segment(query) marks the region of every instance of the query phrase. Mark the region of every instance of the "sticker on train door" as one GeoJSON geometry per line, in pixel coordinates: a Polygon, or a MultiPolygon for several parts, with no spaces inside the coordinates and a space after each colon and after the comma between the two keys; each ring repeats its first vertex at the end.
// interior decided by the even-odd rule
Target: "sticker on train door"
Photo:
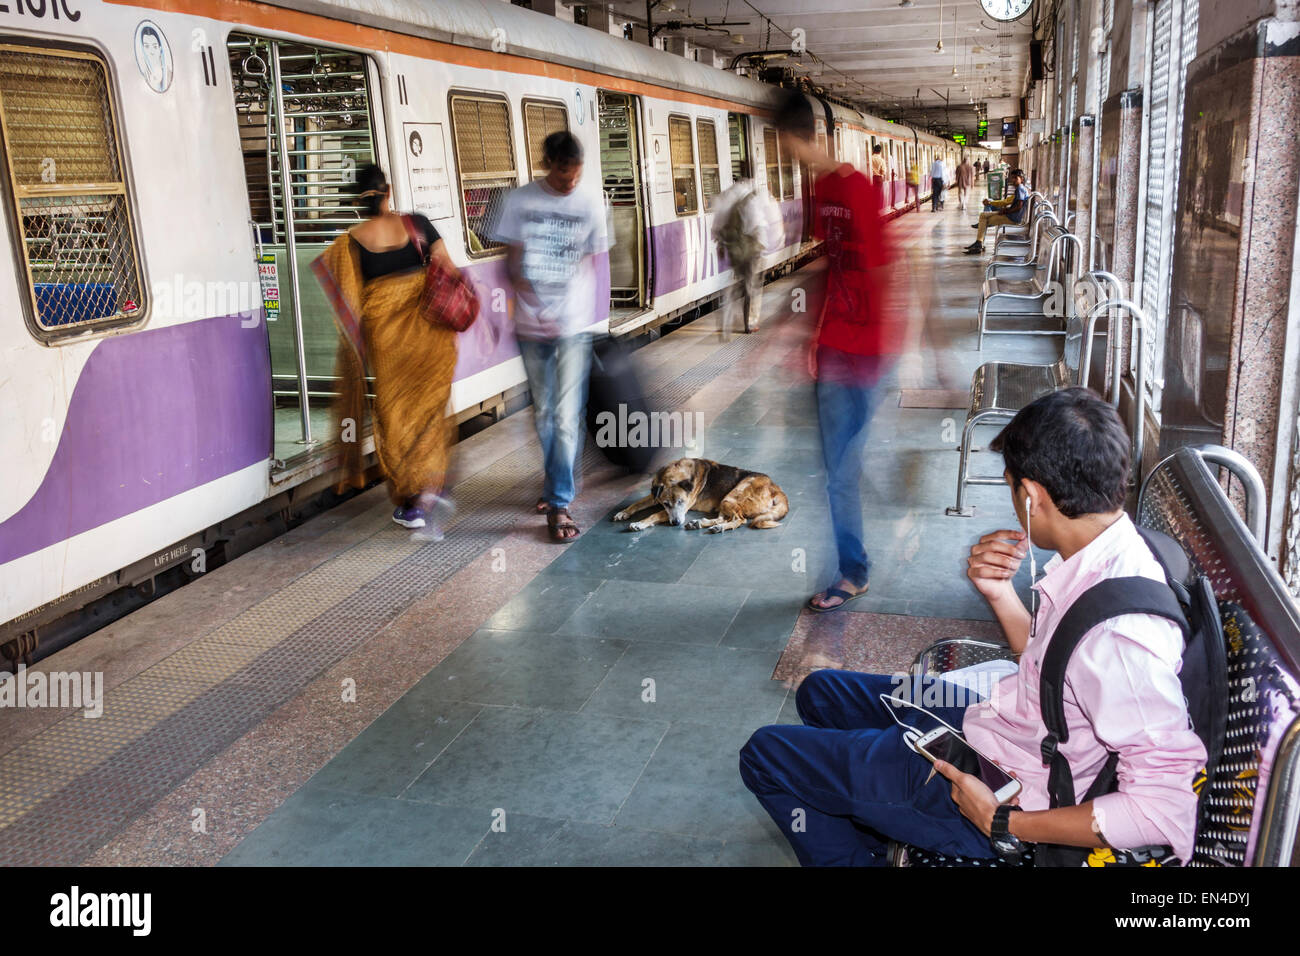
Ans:
{"type": "Polygon", "coordinates": [[[280,297],[278,285],[278,269],[276,253],[263,253],[258,255],[258,271],[266,318],[268,322],[278,320],[280,311],[280,297]]]}
{"type": "Polygon", "coordinates": [[[159,93],[165,92],[170,86],[173,76],[173,61],[169,45],[161,28],[151,20],[143,20],[136,26],[134,40],[135,59],[141,74],[150,88],[159,93]]]}
{"type": "Polygon", "coordinates": [[[405,122],[403,126],[408,181],[413,209],[433,220],[450,218],[453,214],[452,193],[447,169],[445,139],[442,124],[405,122]]]}
{"type": "Polygon", "coordinates": [[[659,193],[668,193],[672,191],[672,173],[669,158],[668,134],[653,134],[653,168],[654,192],[659,193]]]}

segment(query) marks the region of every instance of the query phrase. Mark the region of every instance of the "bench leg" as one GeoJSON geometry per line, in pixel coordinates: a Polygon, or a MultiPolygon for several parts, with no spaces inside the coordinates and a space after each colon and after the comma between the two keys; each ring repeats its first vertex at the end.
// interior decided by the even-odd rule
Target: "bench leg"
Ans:
{"type": "Polygon", "coordinates": [[[957,486],[956,505],[945,509],[945,515],[969,517],[973,515],[973,509],[965,504],[965,499],[969,469],[969,459],[973,436],[973,429],[979,421],[979,416],[968,419],[964,425],[960,449],[960,459],[957,486]]]}

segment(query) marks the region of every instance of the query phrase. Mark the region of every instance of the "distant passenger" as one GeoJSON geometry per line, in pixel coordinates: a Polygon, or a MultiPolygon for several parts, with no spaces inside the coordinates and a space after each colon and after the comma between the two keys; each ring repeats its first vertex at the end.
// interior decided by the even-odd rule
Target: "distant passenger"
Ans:
{"type": "Polygon", "coordinates": [[[982,168],[983,174],[986,180],[990,171],[990,161],[986,158],[984,159],[982,168]]]}
{"type": "Polygon", "coordinates": [[[965,211],[969,193],[974,183],[975,170],[968,157],[964,156],[955,173],[956,185],[958,192],[960,210],[965,211]]]}
{"type": "Polygon", "coordinates": [[[366,365],[374,376],[373,426],[376,453],[395,507],[392,520],[406,528],[417,529],[417,537],[439,540],[451,505],[442,495],[447,475],[452,422],[445,415],[457,357],[457,333],[422,316],[418,304],[425,285],[424,263],[433,256],[455,271],[444,245],[432,223],[423,215],[411,214],[407,220],[389,208],[390,188],[382,170],[372,164],[358,171],[355,185],[366,220],[335,240],[311,265],[331,300],[341,334],[336,365],[341,394],[333,410],[341,442],[346,486],[364,487],[361,426],[366,408],[366,365]]]}
{"type": "Polygon", "coordinates": [[[1014,225],[1024,222],[1029,203],[1029,193],[1025,185],[1024,172],[1018,168],[1010,171],[1008,178],[1011,189],[1002,200],[984,200],[985,211],[980,214],[978,224],[972,227],[978,229],[977,239],[964,250],[968,254],[978,254],[984,251],[983,239],[989,226],[1014,225]]]}
{"type": "Polygon", "coordinates": [[[504,201],[495,237],[509,246],[505,268],[515,294],[514,324],[532,398],[535,422],[544,460],[545,484],[535,510],[546,513],[550,540],[563,544],[581,533],[568,510],[576,494],[575,469],[582,442],[591,349],[591,338],[583,330],[597,319],[596,278],[592,257],[608,250],[605,213],[597,194],[578,188],[584,166],[582,145],[572,133],[560,130],[545,137],[542,156],[547,175],[511,192],[504,201]]]}
{"type": "Polygon", "coordinates": [[[1021,529],[991,531],[971,547],[967,575],[996,617],[1020,666],[993,684],[988,698],[950,680],[818,670],[804,680],[795,698],[802,725],[772,725],[757,730],[740,753],[740,776],[789,840],[803,865],[888,866],[887,839],[966,860],[1015,862],[1036,844],[1129,850],[1165,845],[1183,862],[1191,859],[1197,815],[1195,780],[1207,750],[1191,726],[1180,680],[1183,635],[1171,621],[1146,614],[1122,614],[1086,630],[1065,671],[1062,717],[1069,733],[1058,742],[1080,800],[1076,806],[1051,807],[1058,769],[1045,766],[1040,676],[1053,638],[1077,599],[1098,582],[1133,575],[1165,583],[1165,573],[1124,511],[1129,471],[1129,437],[1113,406],[1085,388],[1071,388],[1048,394],[1023,408],[989,448],[1003,454],[1006,480],[1021,529]],[[880,695],[918,704],[963,734],[971,746],[1020,780],[1021,792],[1002,805],[984,781],[947,763],[932,764],[911,749],[897,720],[928,730],[941,726],[910,708],[886,703],[880,695]],[[1056,553],[1033,588],[1037,612],[1027,610],[1013,582],[1031,544],[1056,553]],[[1112,769],[1119,788],[1087,799],[1096,777],[1112,769]]]}
{"type": "Polygon", "coordinates": [[[789,90],[773,120],[786,147],[816,175],[813,191],[814,235],[825,241],[828,261],[825,300],[811,349],[810,364],[816,378],[816,398],[831,515],[838,558],[838,572],[834,585],[810,598],[807,607],[817,613],[834,611],[867,591],[871,564],[864,543],[861,489],[865,443],[882,376],[892,367],[902,346],[903,330],[893,302],[898,261],[876,204],[877,192],[864,175],[846,163],[838,163],[815,144],[813,112],[806,97],[789,90]]]}
{"type": "Polygon", "coordinates": [[[732,271],[734,280],[725,294],[724,307],[721,311],[722,332],[725,337],[735,325],[735,312],[743,303],[742,324],[746,332],[758,331],[761,319],[763,280],[762,260],[765,250],[779,246],[783,227],[779,209],[754,179],[739,179],[716,199],[713,208],[712,237],[717,244],[720,256],[724,256],[732,271]]]}
{"type": "Polygon", "coordinates": [[[930,170],[930,178],[932,193],[932,212],[937,212],[942,208],[944,201],[944,191],[947,173],[942,157],[936,156],[930,170]]]}
{"type": "Polygon", "coordinates": [[[906,175],[905,206],[915,202],[916,210],[920,213],[919,186],[921,173],[919,163],[914,161],[908,169],[906,175]]]}
{"type": "Polygon", "coordinates": [[[881,188],[888,177],[888,166],[880,143],[875,143],[872,148],[871,163],[871,172],[874,185],[881,188]]]}

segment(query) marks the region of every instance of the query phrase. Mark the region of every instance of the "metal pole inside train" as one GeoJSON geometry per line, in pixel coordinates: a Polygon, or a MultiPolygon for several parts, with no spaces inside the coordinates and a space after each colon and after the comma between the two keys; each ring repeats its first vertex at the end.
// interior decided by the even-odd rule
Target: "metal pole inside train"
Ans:
{"type": "Polygon", "coordinates": [[[284,215],[286,254],[290,283],[293,293],[292,304],[302,435],[299,444],[314,445],[311,429],[307,376],[305,366],[305,349],[294,225],[294,205],[289,167],[288,145],[285,130],[285,118],[278,41],[271,41],[271,67],[277,129],[277,140],[280,158],[279,169],[284,215]]]}

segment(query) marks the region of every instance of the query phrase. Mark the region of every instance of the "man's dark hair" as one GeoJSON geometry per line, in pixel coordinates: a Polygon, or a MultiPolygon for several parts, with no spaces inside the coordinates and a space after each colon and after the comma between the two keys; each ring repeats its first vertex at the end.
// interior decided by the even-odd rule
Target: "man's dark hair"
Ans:
{"type": "Polygon", "coordinates": [[[543,143],[543,156],[548,167],[558,165],[567,165],[583,162],[583,148],[580,141],[570,132],[565,129],[548,134],[543,143]]]}
{"type": "Polygon", "coordinates": [[[882,151],[882,144],[877,143],[872,146],[872,152],[879,155],[882,151]]]}
{"type": "Polygon", "coordinates": [[[781,94],[781,100],[775,111],[772,122],[776,129],[804,140],[811,141],[815,138],[815,122],[812,106],[806,96],[794,90],[784,90],[781,94]]]}
{"type": "Polygon", "coordinates": [[[1043,485],[1056,507],[1069,519],[1089,514],[1114,512],[1123,506],[1128,485],[1130,439],[1116,409],[1089,389],[1074,387],[1051,392],[1025,406],[989,445],[990,450],[1001,453],[1014,487],[1027,478],[1043,485]]]}

